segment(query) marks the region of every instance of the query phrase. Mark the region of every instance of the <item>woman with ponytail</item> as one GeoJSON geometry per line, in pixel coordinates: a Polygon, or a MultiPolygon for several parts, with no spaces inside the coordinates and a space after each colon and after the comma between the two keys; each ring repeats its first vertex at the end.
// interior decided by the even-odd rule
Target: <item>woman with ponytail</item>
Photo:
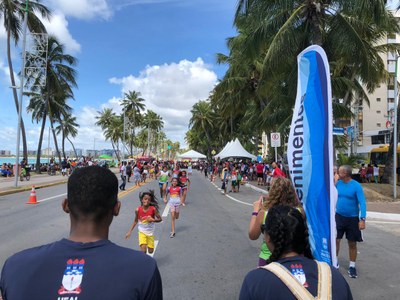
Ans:
{"type": "MultiPolygon", "coordinates": [[[[276,205],[269,209],[266,219],[265,224],[261,225],[261,229],[266,243],[271,252],[270,256],[266,263],[279,267],[283,266],[285,271],[283,277],[294,277],[297,284],[303,289],[314,297],[320,294],[318,278],[319,278],[319,264],[313,260],[309,242],[309,235],[306,222],[303,216],[298,209],[285,205],[276,205]]],[[[287,284],[286,279],[280,277],[270,270],[268,265],[265,267],[259,268],[248,273],[244,280],[240,294],[240,300],[255,299],[307,299],[293,293],[287,284]]],[[[329,274],[321,280],[321,286],[327,287],[329,297],[326,299],[341,300],[353,299],[349,286],[344,278],[336,268],[325,265],[329,274]],[[327,284],[325,278],[329,279],[331,284],[327,284]]]]}

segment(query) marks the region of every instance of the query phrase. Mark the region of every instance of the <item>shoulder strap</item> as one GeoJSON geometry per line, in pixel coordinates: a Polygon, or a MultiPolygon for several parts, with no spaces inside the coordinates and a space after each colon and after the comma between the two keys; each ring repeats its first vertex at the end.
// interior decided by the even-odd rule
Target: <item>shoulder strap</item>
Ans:
{"type": "Polygon", "coordinates": [[[313,296],[287,269],[279,263],[274,262],[264,266],[260,267],[270,271],[278,277],[290,290],[296,298],[296,299],[301,300],[308,300],[315,299],[313,296]]]}
{"type": "Polygon", "coordinates": [[[331,270],[328,264],[324,262],[320,262],[316,261],[316,262],[318,266],[318,299],[324,299],[331,300],[332,298],[332,277],[331,270]]]}

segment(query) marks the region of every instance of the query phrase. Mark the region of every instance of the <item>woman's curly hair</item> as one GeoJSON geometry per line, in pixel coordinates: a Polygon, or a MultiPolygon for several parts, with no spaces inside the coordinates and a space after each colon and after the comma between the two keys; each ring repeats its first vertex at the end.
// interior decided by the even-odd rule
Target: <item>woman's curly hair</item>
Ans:
{"type": "Polygon", "coordinates": [[[266,202],[267,209],[279,204],[293,206],[291,207],[295,207],[300,204],[296,195],[296,193],[292,183],[288,178],[278,177],[273,179],[271,187],[269,191],[267,204],[266,202]]]}
{"type": "Polygon", "coordinates": [[[313,258],[309,242],[309,234],[307,225],[304,218],[297,208],[293,208],[292,206],[284,205],[276,205],[270,209],[267,215],[265,226],[266,233],[269,235],[270,240],[274,247],[271,255],[268,261],[268,263],[276,261],[282,257],[285,253],[292,252],[302,255],[311,259],[313,258]]]}

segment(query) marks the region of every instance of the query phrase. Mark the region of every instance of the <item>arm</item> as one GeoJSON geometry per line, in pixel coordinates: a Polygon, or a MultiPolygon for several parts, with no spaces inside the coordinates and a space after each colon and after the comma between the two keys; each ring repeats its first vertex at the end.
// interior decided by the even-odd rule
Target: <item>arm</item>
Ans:
{"type": "Polygon", "coordinates": [[[157,222],[158,223],[162,221],[162,218],[158,210],[156,208],[155,213],[155,217],[154,222],[157,222]]]}
{"type": "Polygon", "coordinates": [[[135,212],[135,219],[129,231],[126,233],[125,238],[125,239],[129,239],[134,228],[137,225],[138,221],[138,209],[136,209],[135,212]]]}
{"type": "Polygon", "coordinates": [[[249,225],[249,229],[248,233],[251,240],[255,240],[259,238],[261,231],[260,225],[262,224],[264,216],[265,211],[262,208],[262,197],[264,196],[260,196],[259,200],[255,201],[253,204],[253,211],[249,225]]]}
{"type": "Polygon", "coordinates": [[[360,184],[357,190],[357,199],[359,204],[360,214],[359,229],[361,230],[365,229],[366,208],[366,201],[364,193],[362,188],[360,184]]]}

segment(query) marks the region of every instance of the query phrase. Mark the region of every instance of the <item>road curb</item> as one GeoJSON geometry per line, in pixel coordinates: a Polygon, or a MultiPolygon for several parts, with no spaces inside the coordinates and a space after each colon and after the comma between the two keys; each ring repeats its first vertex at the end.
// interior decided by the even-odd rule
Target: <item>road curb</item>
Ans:
{"type": "Polygon", "coordinates": [[[259,188],[249,183],[246,183],[245,186],[249,187],[259,192],[266,194],[268,194],[268,191],[265,190],[261,188],[259,188]]]}
{"type": "Polygon", "coordinates": [[[9,189],[11,190],[0,191],[0,196],[3,196],[17,193],[22,192],[29,191],[33,188],[31,187],[35,185],[35,189],[37,189],[49,187],[61,184],[67,183],[68,180],[63,180],[61,181],[54,182],[42,184],[36,184],[38,185],[32,184],[33,185],[31,186],[22,186],[24,187],[9,189]]]}

